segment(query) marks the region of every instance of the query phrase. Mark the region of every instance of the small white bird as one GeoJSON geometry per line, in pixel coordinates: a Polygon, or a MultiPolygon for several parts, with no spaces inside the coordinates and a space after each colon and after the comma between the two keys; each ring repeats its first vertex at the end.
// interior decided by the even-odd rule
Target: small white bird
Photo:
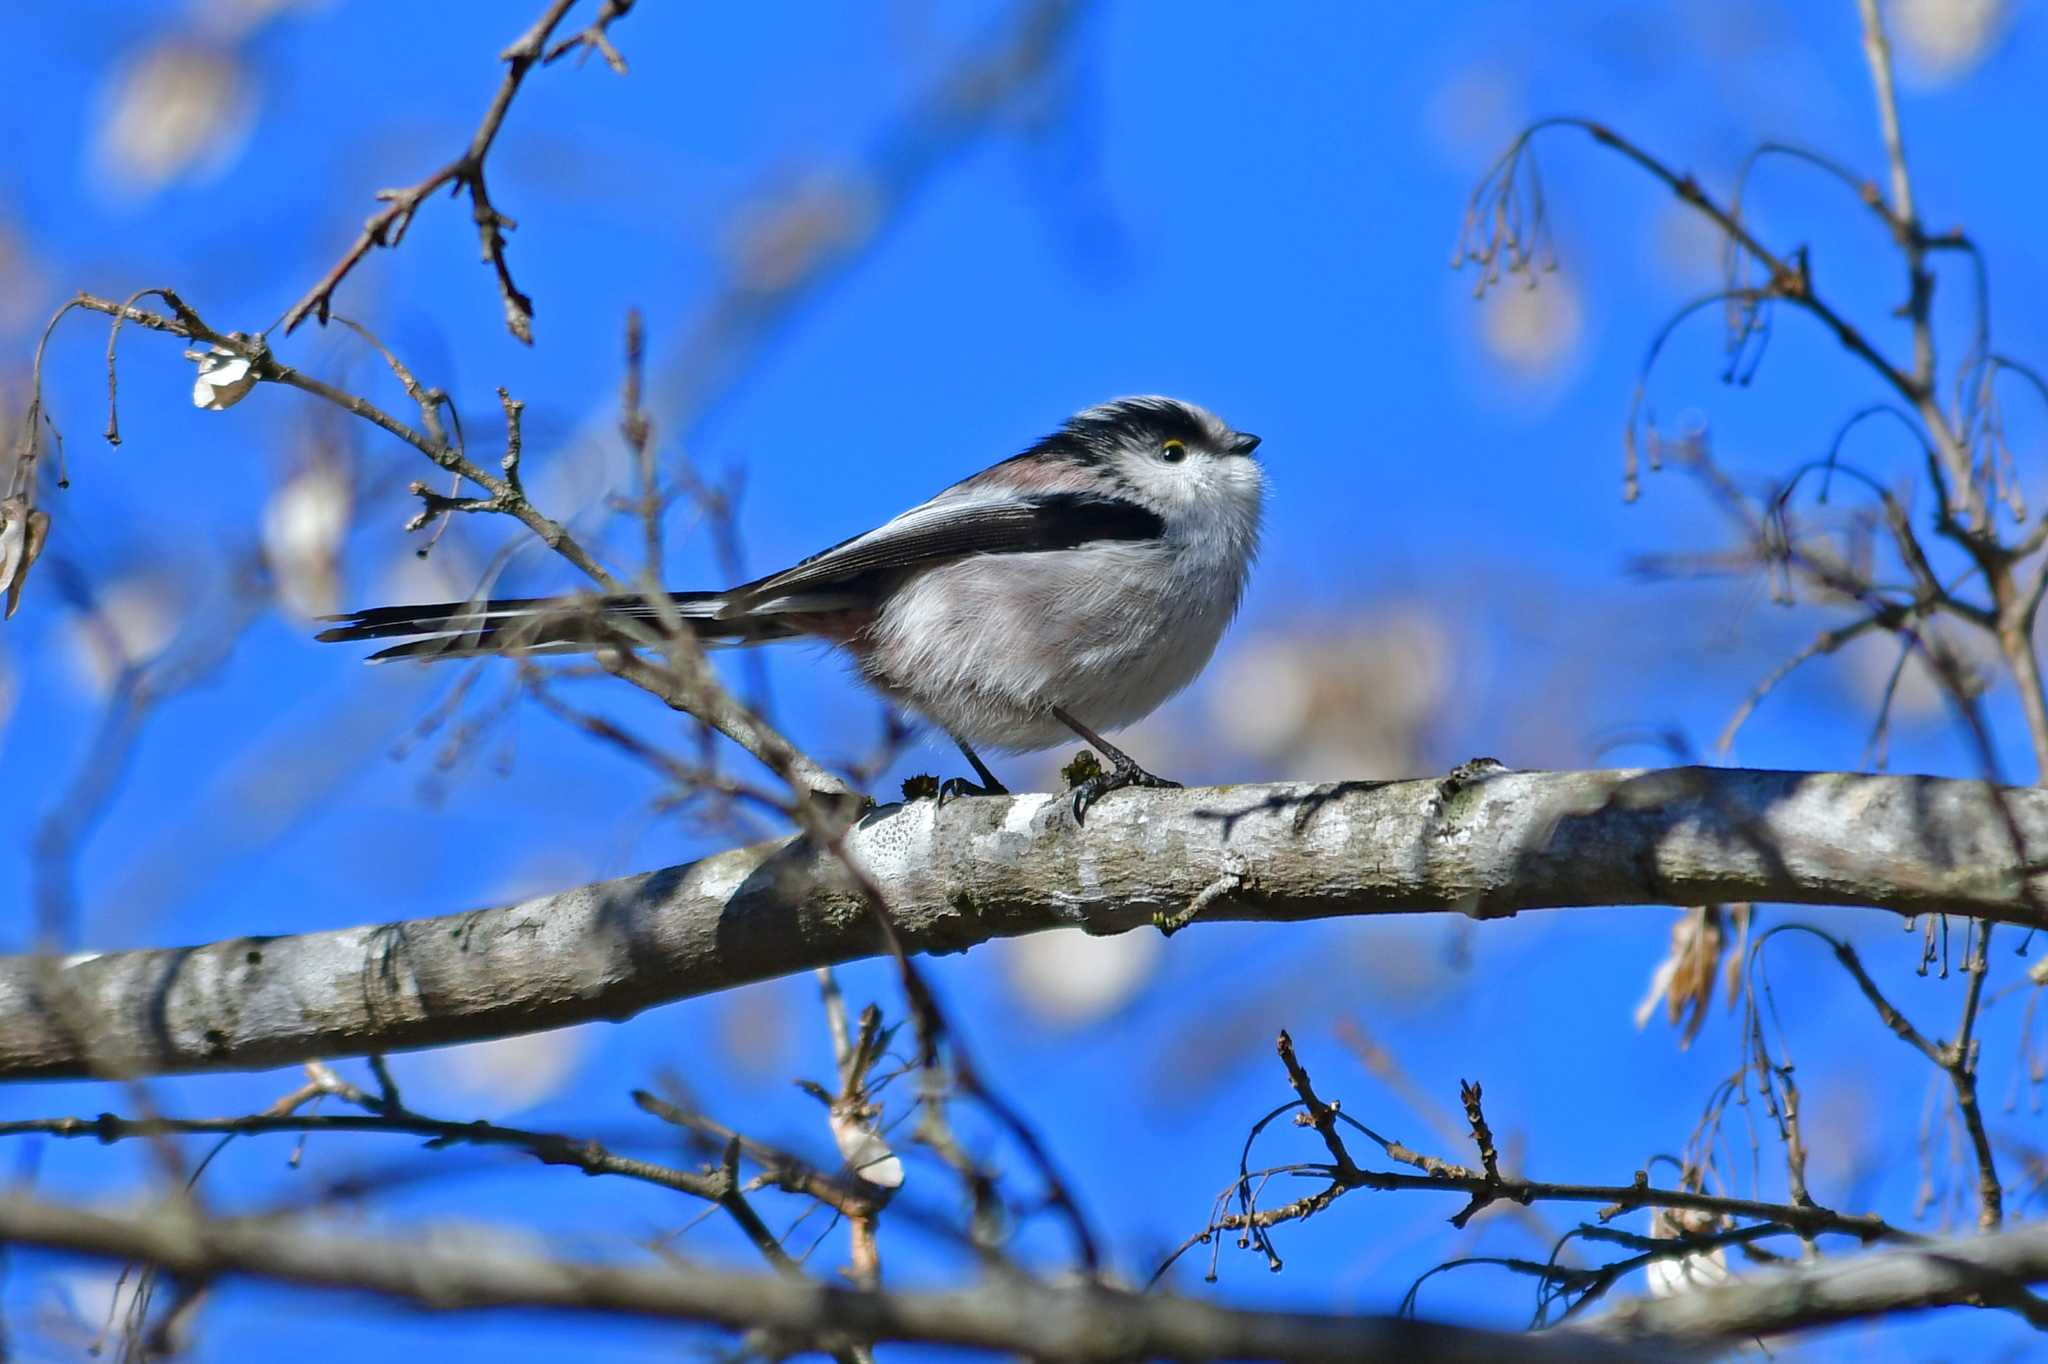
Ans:
{"type": "MultiPolygon", "coordinates": [[[[1004,791],[975,748],[1032,752],[1077,734],[1110,761],[1111,770],[1076,788],[1075,815],[1109,791],[1132,785],[1169,786],[1099,736],[1142,718],[1197,677],[1238,608],[1257,549],[1263,489],[1255,436],[1233,430],[1204,409],[1168,397],[1127,397],[1087,409],[1022,453],[973,475],[879,527],[768,576],[721,592],[672,592],[675,611],[708,644],[747,645],[797,636],[823,640],[847,650],[868,685],[942,728],[958,744],[983,784],[949,781],[945,793],[998,794],[1004,791]]],[[[654,607],[641,595],[496,600],[373,608],[342,617],[320,640],[408,639],[371,657],[428,659],[626,647],[660,625],[654,607]]]]}

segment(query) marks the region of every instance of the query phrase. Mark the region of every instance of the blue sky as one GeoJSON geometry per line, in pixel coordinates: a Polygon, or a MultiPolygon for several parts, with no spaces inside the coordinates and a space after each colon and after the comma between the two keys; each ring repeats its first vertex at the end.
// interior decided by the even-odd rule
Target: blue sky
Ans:
{"type": "MultiPolygon", "coordinates": [[[[1428,621],[1444,688],[1407,756],[1423,772],[1484,752],[1518,767],[1588,765],[1611,736],[1671,729],[1703,751],[1752,682],[1828,617],[1770,606],[1749,583],[1644,584],[1627,567],[1639,554],[1724,546],[1727,529],[1695,487],[1670,472],[1620,501],[1622,418],[1649,338],[1674,307],[1713,284],[1714,249],[1667,194],[1568,132],[1541,148],[1561,268],[1540,301],[1472,302],[1470,276],[1446,269],[1467,193],[1520,123],[1550,112],[1599,117],[1718,188],[1757,140],[1796,139],[1873,173],[1882,163],[1851,5],[1637,4],[1501,2],[1459,6],[1104,3],[1081,18],[1046,101],[953,149],[856,253],[719,377],[686,347],[758,205],[902,154],[904,121],[950,56],[1002,29],[1004,6],[641,6],[617,31],[633,74],[555,67],[528,81],[489,165],[516,276],[538,304],[531,350],[507,337],[464,204],[428,203],[401,250],[372,257],[339,300],[457,402],[477,449],[496,441],[498,384],[529,402],[528,472],[538,495],[628,562],[635,535],[605,514],[623,312],[645,310],[660,436],[712,474],[744,471],[739,528],[755,572],[867,527],[1109,395],[1160,390],[1200,401],[1262,437],[1272,491],[1265,553],[1219,669],[1278,639],[1349,630],[1365,667],[1383,621],[1428,621]]],[[[1342,1049],[1336,1023],[1360,1019],[1446,1108],[1469,1077],[1540,1176],[1617,1181],[1684,1139],[1714,1082],[1737,1065],[1736,1020],[1718,1012],[1690,1051],[1630,1020],[1671,918],[1656,909],[1544,915],[1470,927],[1424,919],[1192,931],[1132,959],[1096,1014],[1062,1024],[1004,946],[930,967],[989,1075],[1033,1114],[1131,1274],[1200,1224],[1250,1121],[1285,1095],[1270,1038],[1290,1027],[1326,1095],[1418,1144],[1427,1129],[1342,1049]]],[[[173,285],[217,327],[263,328],[332,262],[385,185],[411,183],[462,145],[499,79],[491,57],[530,16],[507,5],[309,5],[232,33],[209,6],[74,3],[17,20],[16,97],[0,106],[0,229],[16,264],[0,283],[0,380],[17,405],[40,323],[68,293],[173,285]],[[105,160],[109,109],[165,43],[236,86],[223,135],[152,190],[105,160]]],[[[436,739],[391,756],[450,678],[360,666],[288,612],[265,611],[214,673],[155,712],[80,864],[80,945],[113,949],[442,912],[695,856],[717,839],[649,808],[650,779],[530,706],[484,729],[450,771],[435,771],[436,739]]],[[[160,621],[204,621],[282,480],[319,440],[346,453],[359,487],[340,583],[348,605],[426,587],[401,526],[419,457],[290,393],[263,391],[226,414],[195,411],[176,347],[135,333],[122,340],[122,446],[102,444],[104,331],[74,317],[50,347],[44,387],[69,455],[50,553],[160,621]]],[[[416,1103],[656,1143],[623,1094],[667,1070],[725,1119],[816,1151],[825,1131],[787,1080],[826,1068],[814,989],[797,980],[675,1006],[510,1055],[512,1072],[554,1075],[522,1108],[486,1061],[401,1059],[416,1103]]],[[[1966,71],[1908,70],[1903,109],[1927,222],[1966,224],[1991,261],[1991,311],[2004,349],[2041,357],[2041,178],[2027,173],[2048,38],[2021,12],[1966,71]]],[[[1821,1199],[1909,1218],[1925,1080],[1810,949],[1787,947],[1778,999],[1814,1109],[1843,1137],[1816,1154],[1821,1199]]],[[[1724,463],[1753,487],[1821,452],[1839,420],[1877,391],[1829,339],[1785,318],[1753,384],[1724,388],[1712,323],[1680,333],[1651,384],[1661,415],[1705,424],[1724,463]]],[[[1503,1220],[1457,1235],[1446,1204],[1356,1196],[1282,1238],[1285,1274],[1226,1248],[1218,1293],[1233,1300],[1384,1309],[1431,1263],[1474,1248],[1529,1254],[1533,1243],[1503,1220]]],[[[100,704],[48,568],[0,637],[13,704],[0,740],[0,888],[25,907],[34,887],[27,835],[86,752],[100,704]]],[[[239,1286],[208,1307],[198,1357],[226,1359],[289,1328],[312,1359],[402,1338],[457,1356],[653,1358],[663,1333],[501,1317],[444,1323],[239,1286]]],[[[458,1156],[463,1175],[405,1185],[369,1217],[524,1221],[579,1247],[681,1224],[694,1209],[651,1206],[643,1190],[458,1156]]],[[[1757,186],[1772,241],[1812,244],[1817,279],[1894,349],[1899,282],[1869,221],[1837,192],[1780,169],[1757,186]]],[[[1802,673],[1758,712],[1733,755],[1754,766],[1847,767],[1862,762],[1882,650],[1802,673]]],[[[777,716],[818,753],[854,757],[874,745],[877,711],[834,663],[796,649],[770,659],[777,716]]],[[[1151,766],[1191,780],[1330,775],[1263,760],[1236,743],[1201,685],[1133,739],[1151,766]]],[[[1933,1029],[1952,1015],[1956,983],[1913,977],[1914,943],[1879,915],[1806,915],[1852,932],[1933,1029]]],[[[98,1193],[141,1175],[141,1153],[56,1146],[18,1154],[51,1190],[98,1193]]],[[[280,1143],[231,1150],[207,1185],[227,1207],[302,1190],[280,1143]]],[[[1919,1358],[1939,1341],[2017,1339],[1989,1319],[1834,1339],[1814,1357],[1919,1358]]],[[[347,332],[306,329],[280,346],[289,362],[403,400],[347,332]]],[[[1433,1281],[1424,1309],[1513,1322],[1529,1288],[1479,1269],[1433,1281]]],[[[1975,772],[1936,707],[1903,713],[1891,751],[1898,770],[1975,772]]],[[[246,1112],[292,1084],[278,1074],[162,1084],[167,1108],[246,1112]]],[[[87,1085],[0,1090],[0,1116],[98,1110],[124,1101],[87,1085]]],[[[1987,1016],[1986,1090],[2002,1099],[2017,1056],[2019,994],[1987,1016]]],[[[449,581],[480,570],[513,529],[466,523],[436,553],[449,581]]],[[[683,588],[717,579],[710,539],[677,518],[668,575],[683,588]]],[[[413,1153],[323,1141],[307,1157],[323,1176],[413,1153]]],[[[569,586],[567,571],[527,549],[507,569],[519,590],[569,586]]],[[[637,697],[573,693],[660,737],[676,732],[637,697]]],[[[2028,773],[2009,692],[1992,692],[2012,775],[2028,773]]],[[[851,968],[848,992],[896,1003],[886,972],[851,968]]],[[[945,745],[911,749],[892,774],[953,768],[945,745]]],[[[1871,441],[1865,467],[1903,479],[1908,452],[1871,441]]],[[[14,1273],[4,1303],[18,1321],[45,1289],[14,1273]]],[[[913,1241],[890,1264],[915,1281],[937,1266],[913,1241]]],[[[710,1224],[682,1243],[705,1256],[739,1252],[710,1224]]],[[[2040,429],[2014,417],[2023,464],[2040,429]]],[[[511,684],[487,673],[473,711],[511,684]]]]}

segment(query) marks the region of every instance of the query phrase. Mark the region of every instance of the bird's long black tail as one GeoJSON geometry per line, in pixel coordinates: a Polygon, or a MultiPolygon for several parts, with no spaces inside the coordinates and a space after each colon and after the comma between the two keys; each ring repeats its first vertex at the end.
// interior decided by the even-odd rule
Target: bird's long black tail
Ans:
{"type": "MultiPolygon", "coordinates": [[[[644,595],[515,598],[379,607],[327,618],[339,622],[315,636],[323,642],[345,642],[395,638],[403,640],[369,656],[372,662],[404,658],[444,659],[496,654],[520,654],[588,651],[606,643],[623,644],[661,634],[663,615],[644,595]]],[[[797,633],[787,621],[769,617],[718,617],[726,599],[722,593],[669,593],[676,615],[704,642],[735,645],[788,637],[797,633]]]]}

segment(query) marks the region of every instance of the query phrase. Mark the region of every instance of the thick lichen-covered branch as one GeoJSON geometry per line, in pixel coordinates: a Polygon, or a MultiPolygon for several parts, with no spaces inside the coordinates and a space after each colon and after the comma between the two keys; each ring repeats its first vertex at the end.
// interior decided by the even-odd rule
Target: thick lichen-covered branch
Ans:
{"type": "Polygon", "coordinates": [[[800,836],[723,852],[694,863],[584,886],[505,907],[289,937],[250,936],[179,949],[0,959],[0,1078],[263,1068],[307,1059],[445,1044],[597,1019],[622,1019],[657,1004],[883,952],[886,948],[849,860],[885,897],[897,936],[909,950],[940,953],[1065,925],[1100,934],[1144,929],[1203,900],[1193,925],[1220,920],[1283,922],[1347,915],[1454,911],[1483,919],[1535,908],[1754,901],[1873,906],[1904,914],[1944,912],[2047,928],[2048,792],[1937,778],[1696,768],[1542,773],[1471,763],[1446,780],[1117,792],[1077,827],[1057,795],[916,802],[872,812],[845,836],[841,856],[800,836]]]}

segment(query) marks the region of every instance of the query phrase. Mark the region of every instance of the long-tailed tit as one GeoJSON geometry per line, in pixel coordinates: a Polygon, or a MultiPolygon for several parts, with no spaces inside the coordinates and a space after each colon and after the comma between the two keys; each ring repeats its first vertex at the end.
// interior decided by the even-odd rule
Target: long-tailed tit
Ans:
{"type": "Polygon", "coordinates": [[[706,644],[747,645],[800,636],[845,648],[868,685],[939,726],[958,744],[982,783],[948,782],[948,792],[1000,793],[1004,790],[975,749],[1042,750],[1076,734],[1104,755],[1113,768],[1076,789],[1075,815],[1106,792],[1130,785],[1168,786],[1098,734],[1137,722],[1197,677],[1239,605],[1258,542],[1263,479],[1252,453],[1260,442],[1191,404],[1157,396],[1121,398],[1081,412],[1024,452],[967,478],[885,524],[773,574],[722,592],[672,592],[668,611],[642,596],[527,598],[372,608],[343,617],[320,640],[406,639],[372,657],[429,659],[635,647],[677,616],[706,644]]]}

